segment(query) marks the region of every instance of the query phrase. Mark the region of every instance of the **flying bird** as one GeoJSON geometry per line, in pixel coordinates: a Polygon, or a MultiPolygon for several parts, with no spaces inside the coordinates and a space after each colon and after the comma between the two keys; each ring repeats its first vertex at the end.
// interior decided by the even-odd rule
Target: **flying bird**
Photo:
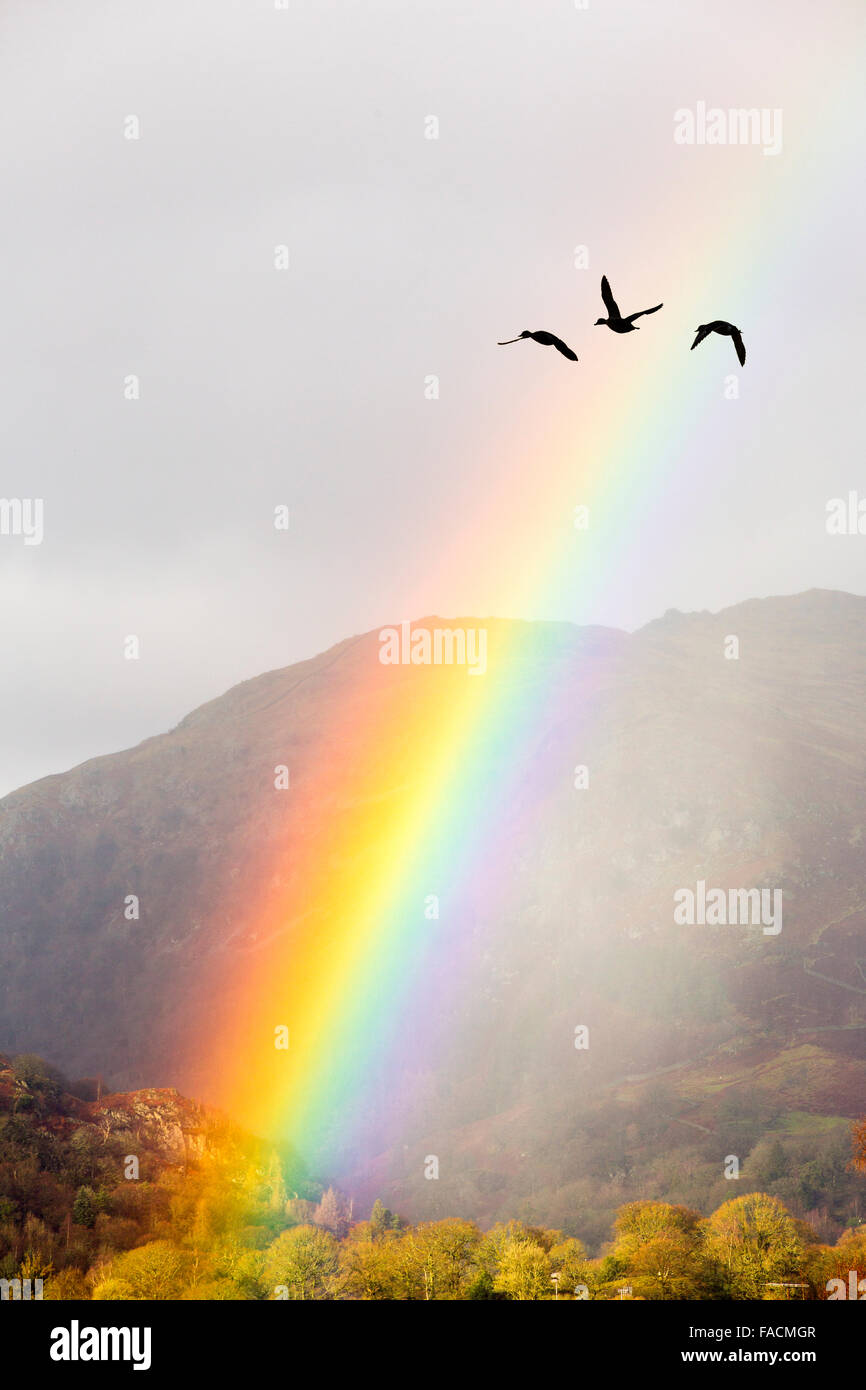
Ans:
{"type": "Polygon", "coordinates": [[[713,332],[731,337],[735,348],[740,365],[744,365],[746,358],[746,352],[740,330],[726,321],[714,321],[707,324],[698,326],[696,338],[692,345],[691,351],[708,336],[713,332]]]}
{"type": "Polygon", "coordinates": [[[642,316],[656,312],[664,305],[660,304],[652,308],[623,317],[613,297],[607,277],[603,276],[601,282],[601,293],[609,318],[597,318],[595,326],[606,325],[613,331],[619,333],[625,333],[637,330],[634,320],[642,316]]]}
{"type": "Polygon", "coordinates": [[[497,345],[505,345],[527,339],[531,339],[543,345],[552,345],[563,355],[571,361],[578,361],[578,356],[560,339],[547,331],[534,331],[524,330],[517,338],[498,343],[497,345]]]}

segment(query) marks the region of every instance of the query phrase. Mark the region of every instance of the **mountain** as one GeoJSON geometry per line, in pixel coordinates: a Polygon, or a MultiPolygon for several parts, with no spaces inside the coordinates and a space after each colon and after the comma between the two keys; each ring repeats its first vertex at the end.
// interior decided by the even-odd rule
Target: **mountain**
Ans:
{"type": "MultiPolygon", "coordinates": [[[[541,712],[515,762],[507,805],[477,807],[479,820],[497,811],[502,849],[495,894],[486,875],[460,898],[463,974],[456,990],[448,951],[428,961],[430,1006],[405,1041],[400,1106],[387,1094],[371,1104],[367,1141],[322,1173],[315,1152],[304,1155],[320,1177],[335,1177],[362,1202],[378,1195],[409,1217],[515,1215],[592,1232],[605,1228],[611,1210],[636,1194],[716,1206],[732,1193],[724,1162],[737,1158],[741,1185],[774,1190],[832,1231],[856,1212],[858,1190],[846,1171],[848,1122],[866,1108],[866,896],[863,886],[866,748],[866,598],[815,590],[795,597],[750,601],[716,614],[671,612],[636,633],[486,620],[498,700],[526,699],[541,712]],[[681,924],[674,920],[675,893],[713,888],[780,892],[783,926],[681,924]],[[440,1181],[423,1177],[428,1154],[440,1157],[440,1181]],[[589,787],[574,787],[576,765],[588,767],[589,787]],[[575,1048],[575,1028],[588,1028],[589,1048],[575,1048]]],[[[370,632],[311,660],[246,682],[191,714],[167,734],[16,791],[0,801],[0,1049],[49,1055],[69,1074],[107,1074],[119,1089],[169,1085],[219,1103],[218,1082],[189,1039],[218,1029],[234,975],[272,948],[258,926],[277,919],[287,891],[302,910],[305,865],[320,856],[334,821],[376,798],[408,805],[424,734],[413,667],[381,667],[378,635],[370,632]],[[386,770],[363,739],[372,725],[407,732],[386,770]],[[291,795],[274,797],[273,768],[291,766],[291,795]],[[123,917],[129,894],[140,898],[140,920],[123,917]]],[[[371,843],[355,863],[334,863],[334,873],[365,877],[376,849],[371,843]]],[[[441,682],[443,711],[457,699],[454,671],[429,670],[441,682]]]]}

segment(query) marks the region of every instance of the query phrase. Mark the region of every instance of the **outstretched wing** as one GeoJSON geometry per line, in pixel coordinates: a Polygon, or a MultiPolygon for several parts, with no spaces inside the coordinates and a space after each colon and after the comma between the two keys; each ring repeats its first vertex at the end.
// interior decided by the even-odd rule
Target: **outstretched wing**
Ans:
{"type": "Polygon", "coordinates": [[[658,305],[643,311],[639,311],[627,317],[626,322],[632,323],[639,317],[657,312],[664,304],[660,304],[658,305]]]}
{"type": "Polygon", "coordinates": [[[740,365],[744,365],[746,358],[746,350],[740,332],[734,328],[731,334],[740,365]]]}
{"type": "Polygon", "coordinates": [[[603,276],[601,282],[601,292],[604,304],[608,311],[609,316],[615,318],[620,318],[620,311],[613,297],[609,283],[606,276],[603,276]]]}
{"type": "Polygon", "coordinates": [[[554,335],[550,335],[552,344],[560,353],[570,360],[574,361],[578,361],[577,355],[560,339],[554,335]]]}
{"type": "Polygon", "coordinates": [[[708,336],[712,330],[707,324],[698,328],[697,335],[692,345],[691,350],[692,350],[708,336]]]}

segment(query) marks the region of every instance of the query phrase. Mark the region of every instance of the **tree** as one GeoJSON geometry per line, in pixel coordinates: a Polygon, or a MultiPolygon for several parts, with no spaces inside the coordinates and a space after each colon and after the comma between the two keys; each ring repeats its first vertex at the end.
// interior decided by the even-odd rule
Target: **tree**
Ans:
{"type": "Polygon", "coordinates": [[[452,1218],[423,1224],[405,1233],[399,1245],[404,1254],[407,1284],[414,1278],[423,1290],[420,1296],[428,1300],[451,1300],[463,1297],[475,1273],[474,1257],[481,1238],[480,1232],[473,1222],[452,1218]]]}
{"type": "Polygon", "coordinates": [[[282,1214],[285,1210],[288,1196],[284,1180],[282,1166],[277,1150],[273,1149],[270,1156],[267,1178],[268,1198],[268,1203],[271,1209],[282,1214]]]}
{"type": "Polygon", "coordinates": [[[552,1288],[550,1263],[547,1255],[541,1246],[523,1239],[510,1237],[501,1251],[498,1269],[493,1282],[495,1290],[503,1293],[510,1299],[518,1301],[540,1300],[551,1297],[552,1288]]]}
{"type": "Polygon", "coordinates": [[[478,1270],[487,1272],[492,1283],[503,1252],[511,1240],[530,1241],[530,1235],[520,1221],[512,1220],[505,1224],[499,1223],[493,1227],[482,1237],[475,1253],[475,1263],[478,1270]]]}
{"type": "Polygon", "coordinates": [[[128,1301],[140,1298],[133,1285],[122,1280],[107,1276],[99,1280],[94,1288],[92,1297],[94,1301],[128,1301]]]}
{"type": "Polygon", "coordinates": [[[700,1214],[684,1206],[652,1201],[638,1201],[626,1205],[619,1210],[615,1223],[616,1236],[613,1253],[625,1270],[627,1282],[631,1284],[637,1297],[648,1299],[692,1299],[700,1296],[705,1284],[705,1265],[700,1238],[700,1214]]]}
{"type": "Polygon", "coordinates": [[[589,1286],[591,1266],[581,1241],[572,1238],[560,1242],[552,1246],[549,1252],[551,1271],[559,1274],[558,1293],[573,1295],[577,1286],[584,1284],[589,1286]]]}
{"type": "Polygon", "coordinates": [[[98,1210],[96,1196],[92,1188],[83,1185],[77,1190],[72,1209],[72,1219],[77,1224],[90,1229],[94,1226],[98,1210]]]}
{"type": "Polygon", "coordinates": [[[298,1226],[281,1233],[266,1252],[261,1280],[268,1289],[270,1298],[277,1297],[276,1290],[285,1287],[291,1300],[309,1300],[325,1298],[331,1295],[333,1283],[339,1268],[339,1244],[329,1232],[309,1226],[298,1226]]]}
{"type": "Polygon", "coordinates": [[[802,1273],[805,1252],[801,1230],[778,1198],[762,1193],[752,1193],[726,1202],[708,1219],[705,1229],[704,1247],[708,1256],[718,1264],[724,1278],[727,1297],[735,1299],[762,1298],[768,1297],[770,1284],[796,1278],[802,1273]]]}
{"type": "Polygon", "coordinates": [[[370,1240],[347,1240],[341,1250],[342,1291],[350,1298],[366,1301],[381,1300],[401,1300],[421,1297],[415,1271],[407,1269],[403,1239],[392,1235],[370,1240]]]}
{"type": "Polygon", "coordinates": [[[636,1201],[619,1208],[615,1222],[615,1253],[627,1257],[650,1239],[677,1233],[696,1241],[700,1219],[700,1214],[684,1206],[652,1201],[636,1201]]]}
{"type": "Polygon", "coordinates": [[[386,1208],[378,1197],[374,1202],[371,1212],[369,1223],[372,1238],[381,1237],[392,1225],[393,1218],[390,1210],[386,1208]]]}
{"type": "Polygon", "coordinates": [[[50,1278],[46,1280],[43,1296],[45,1300],[67,1301],[71,1300],[82,1301],[90,1299],[90,1287],[88,1279],[82,1271],[74,1266],[72,1266],[52,1274],[50,1278]]]}
{"type": "Polygon", "coordinates": [[[184,1289],[194,1282],[196,1259],[189,1253],[179,1250],[166,1240],[159,1240],[125,1252],[113,1260],[102,1283],[94,1292],[94,1297],[109,1298],[131,1298],[139,1300],[174,1300],[180,1297],[184,1289]],[[98,1292],[103,1285],[112,1290],[128,1289],[132,1292],[98,1292]]]}
{"type": "Polygon", "coordinates": [[[748,1171],[754,1175],[757,1181],[766,1184],[772,1184],[785,1177],[789,1166],[784,1149],[778,1138],[774,1137],[758,1144],[750,1155],[748,1171]]]}
{"type": "Polygon", "coordinates": [[[811,1247],[807,1252],[804,1277],[809,1282],[813,1295],[825,1300],[831,1291],[828,1286],[831,1280],[841,1280],[845,1298],[848,1298],[850,1273],[855,1272],[857,1282],[866,1276],[866,1231],[854,1229],[843,1232],[835,1246],[820,1245],[811,1247]]]}
{"type": "Polygon", "coordinates": [[[333,1187],[329,1187],[325,1192],[314,1213],[313,1218],[314,1224],[325,1229],[338,1239],[342,1239],[346,1234],[349,1224],[344,1205],[339,1195],[333,1187]]]}
{"type": "Polygon", "coordinates": [[[35,1054],[20,1054],[12,1059],[11,1069],[16,1081],[36,1091],[44,1092],[49,1098],[56,1099],[68,1084],[60,1071],[35,1054]]]}
{"type": "Polygon", "coordinates": [[[631,1254],[627,1262],[627,1282],[632,1286],[635,1296],[650,1300],[695,1299],[700,1297],[704,1286],[701,1253],[696,1243],[682,1233],[669,1232],[655,1236],[631,1254]]]}
{"type": "Polygon", "coordinates": [[[70,1146],[72,1150],[73,1166],[80,1178],[86,1178],[92,1180],[96,1178],[101,1146],[98,1134],[91,1125],[81,1125],[75,1129],[71,1137],[70,1146]]]}
{"type": "Polygon", "coordinates": [[[290,1224],[301,1225],[308,1225],[312,1224],[317,1207],[317,1203],[301,1198],[289,1198],[285,1207],[285,1218],[290,1224]]]}
{"type": "Polygon", "coordinates": [[[44,1111],[59,1107],[63,1092],[67,1084],[62,1074],[36,1054],[21,1054],[12,1059],[11,1068],[13,1079],[13,1112],[35,1109],[44,1111]]]}
{"type": "Polygon", "coordinates": [[[230,1237],[222,1242],[212,1257],[214,1273],[218,1281],[231,1283],[235,1290],[234,1297],[238,1299],[259,1299],[262,1295],[261,1276],[265,1257],[264,1252],[250,1248],[235,1237],[230,1237]]]}

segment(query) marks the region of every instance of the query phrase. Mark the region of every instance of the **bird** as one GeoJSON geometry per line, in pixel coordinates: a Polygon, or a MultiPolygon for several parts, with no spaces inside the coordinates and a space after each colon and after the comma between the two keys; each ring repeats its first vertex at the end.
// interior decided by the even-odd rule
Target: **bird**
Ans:
{"type": "Polygon", "coordinates": [[[634,321],[641,316],[657,312],[664,304],[660,304],[646,310],[639,311],[624,318],[621,313],[613,297],[607,277],[603,276],[601,282],[601,292],[604,303],[608,311],[609,317],[597,319],[595,326],[606,325],[614,332],[623,333],[638,331],[634,321]]]}
{"type": "Polygon", "coordinates": [[[497,345],[506,345],[526,339],[531,339],[543,345],[552,345],[564,356],[572,361],[578,361],[578,356],[560,339],[547,331],[535,331],[523,330],[518,338],[497,343],[497,345]]]}
{"type": "Polygon", "coordinates": [[[714,321],[707,324],[699,325],[696,331],[697,335],[692,345],[691,351],[708,336],[713,332],[731,337],[735,348],[740,365],[744,365],[746,358],[746,352],[740,329],[725,321],[714,321]]]}

